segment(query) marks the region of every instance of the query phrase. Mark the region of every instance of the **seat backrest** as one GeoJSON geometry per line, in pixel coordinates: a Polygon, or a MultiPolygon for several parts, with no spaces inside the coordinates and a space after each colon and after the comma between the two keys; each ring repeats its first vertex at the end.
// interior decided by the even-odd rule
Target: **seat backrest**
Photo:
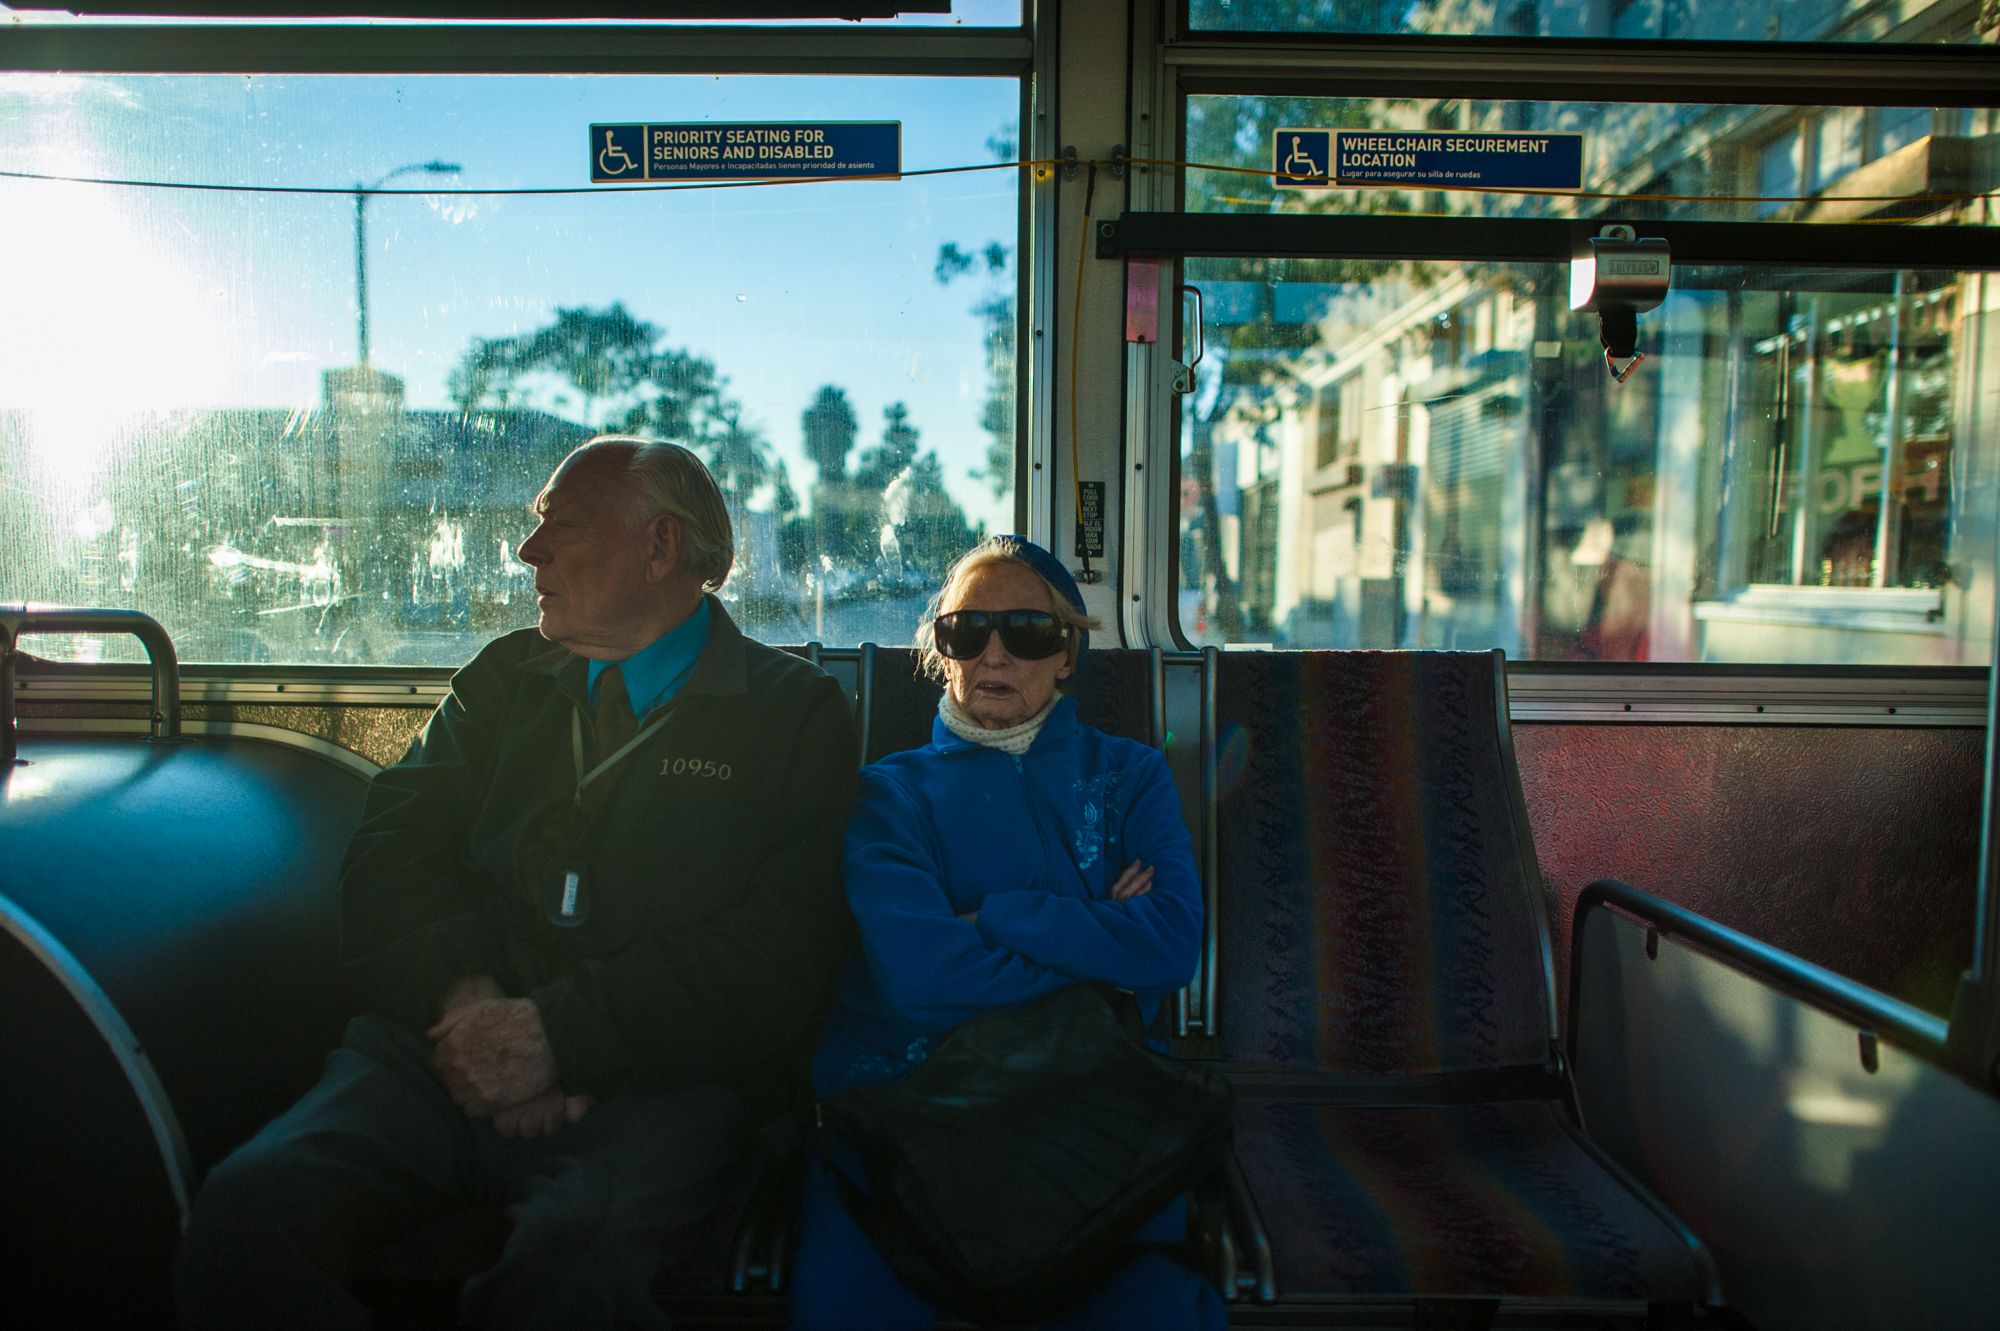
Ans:
{"type": "Polygon", "coordinates": [[[1059,687],[1077,702],[1079,720],[1106,733],[1146,744],[1157,744],[1160,738],[1152,734],[1154,680],[1150,676],[1152,662],[1150,653],[1142,649],[1091,648],[1078,671],[1059,687]]]}
{"type": "Polygon", "coordinates": [[[1541,888],[1507,728],[1502,657],[1498,652],[1225,652],[1217,664],[1215,784],[1220,875],[1221,1011],[1224,1058],[1268,1067],[1347,1075],[1419,1074],[1543,1064],[1553,1040],[1553,975],[1541,888]]]}
{"type": "Polygon", "coordinates": [[[916,649],[876,647],[873,657],[873,673],[861,691],[867,708],[866,750],[863,763],[872,763],[889,754],[929,744],[942,686],[919,671],[919,653],[916,649]]]}
{"type": "Polygon", "coordinates": [[[9,899],[0,899],[0,1075],[12,1093],[0,1098],[0,1128],[14,1145],[0,1174],[0,1205],[13,1217],[0,1272],[6,1279],[9,1324],[24,1326],[158,1326],[172,1323],[169,1272],[196,1179],[176,1117],[146,1055],[117,1009],[61,943],[9,899]]]}
{"type": "MultiPolygon", "coordinates": [[[[1150,654],[1142,649],[1091,649],[1079,670],[1060,687],[1077,701],[1079,720],[1107,733],[1152,744],[1152,686],[1149,678],[1150,654]]],[[[868,698],[867,762],[929,743],[942,685],[919,673],[916,649],[876,647],[874,667],[868,698]]]]}

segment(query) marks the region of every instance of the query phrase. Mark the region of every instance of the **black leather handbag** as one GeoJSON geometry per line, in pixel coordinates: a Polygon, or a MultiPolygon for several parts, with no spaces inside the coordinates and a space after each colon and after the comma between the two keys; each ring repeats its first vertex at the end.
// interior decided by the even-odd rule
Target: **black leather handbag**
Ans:
{"type": "Polygon", "coordinates": [[[1028,1007],[975,1018],[954,1030],[906,1081],[851,1088],[819,1105],[819,1149],[854,1218],[905,1284],[958,1315],[982,1322],[1037,1322],[1078,1303],[1142,1250],[1129,1236],[1220,1165],[1228,1143],[1230,1088],[1219,1072],[1149,1051],[1133,998],[1104,984],[1078,984],[1028,1007]],[[871,1186],[865,1190],[832,1165],[828,1133],[855,1147],[871,1186]]]}

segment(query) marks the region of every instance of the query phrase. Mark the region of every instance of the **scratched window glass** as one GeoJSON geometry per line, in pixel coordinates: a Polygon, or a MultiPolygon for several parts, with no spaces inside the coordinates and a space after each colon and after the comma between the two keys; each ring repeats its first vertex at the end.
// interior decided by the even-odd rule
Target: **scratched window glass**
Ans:
{"type": "Polygon", "coordinates": [[[1982,665],[1992,652],[1999,436],[1991,407],[2000,287],[1985,273],[1676,266],[1664,302],[1638,316],[1637,361],[1620,382],[1607,366],[1595,314],[1571,312],[1567,265],[1200,259],[1186,263],[1186,281],[1201,290],[1205,348],[1181,416],[1180,625],[1196,643],[1356,648],[1505,649],[1513,659],[1982,665]]]}
{"type": "MultiPolygon", "coordinates": [[[[1015,79],[664,77],[86,76],[0,75],[0,245],[13,257],[0,344],[0,600],[136,608],[162,620],[190,662],[460,664],[487,638],[535,621],[531,573],[514,555],[533,523],[526,509],[557,460],[594,431],[633,431],[687,443],[708,460],[732,512],[739,549],[723,598],[745,629],[768,642],[908,642],[920,608],[953,558],[986,533],[1013,527],[1018,170],[674,190],[612,184],[641,143],[592,126],[891,124],[903,172],[1014,161],[1020,89],[1015,79]]],[[[731,142],[816,167],[840,139],[762,130],[731,142]]],[[[73,659],[127,658],[121,639],[42,639],[37,653],[73,659]]]]}

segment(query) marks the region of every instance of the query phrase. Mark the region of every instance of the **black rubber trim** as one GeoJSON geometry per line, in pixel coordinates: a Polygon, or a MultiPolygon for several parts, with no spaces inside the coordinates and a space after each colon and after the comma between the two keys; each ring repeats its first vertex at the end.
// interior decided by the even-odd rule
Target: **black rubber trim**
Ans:
{"type": "MultiPolygon", "coordinates": [[[[1125,212],[1112,245],[1100,234],[1098,250],[1166,257],[1312,258],[1563,264],[1604,225],[1605,218],[1493,218],[1331,214],[1258,214],[1125,212]]],[[[1634,222],[1644,236],[1668,240],[1675,265],[1765,265],[1788,269],[1856,268],[1880,271],[1898,269],[2000,270],[2000,231],[1987,227],[1671,221],[1634,222]]]]}

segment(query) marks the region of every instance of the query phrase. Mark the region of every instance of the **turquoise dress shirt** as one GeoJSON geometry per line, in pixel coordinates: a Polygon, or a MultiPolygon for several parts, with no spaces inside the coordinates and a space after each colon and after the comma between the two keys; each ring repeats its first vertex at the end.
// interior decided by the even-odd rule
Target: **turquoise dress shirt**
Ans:
{"type": "Polygon", "coordinates": [[[707,642],[712,620],[706,595],[694,613],[680,625],[622,662],[590,661],[588,683],[593,708],[597,701],[597,686],[602,671],[613,663],[620,666],[633,711],[638,718],[673,698],[687,682],[707,642]]]}

